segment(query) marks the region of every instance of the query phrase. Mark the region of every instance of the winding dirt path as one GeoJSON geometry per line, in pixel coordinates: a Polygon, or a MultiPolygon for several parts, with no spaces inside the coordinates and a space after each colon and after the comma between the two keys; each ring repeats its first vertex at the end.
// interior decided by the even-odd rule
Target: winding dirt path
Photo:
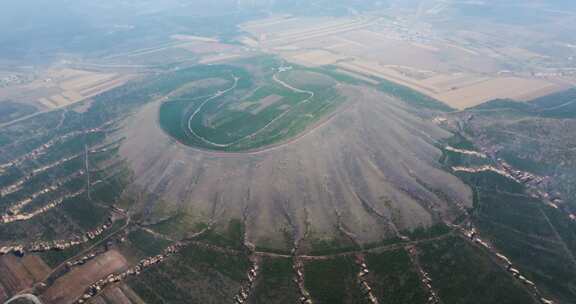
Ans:
{"type": "Polygon", "coordinates": [[[195,110],[189,118],[187,122],[187,127],[189,132],[195,137],[205,143],[216,147],[225,148],[235,143],[225,144],[220,144],[213,142],[198,134],[193,130],[192,125],[192,121],[208,102],[222,96],[235,89],[237,86],[240,78],[233,76],[234,80],[234,84],[229,88],[222,91],[218,91],[214,94],[203,101],[199,107],[195,110]]]}

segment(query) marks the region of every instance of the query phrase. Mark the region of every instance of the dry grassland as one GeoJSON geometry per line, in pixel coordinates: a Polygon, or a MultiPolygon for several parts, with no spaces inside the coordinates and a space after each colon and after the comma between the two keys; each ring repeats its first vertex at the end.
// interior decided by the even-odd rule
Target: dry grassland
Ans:
{"type": "Polygon", "coordinates": [[[326,65],[330,65],[334,64],[340,60],[345,59],[345,57],[339,56],[324,50],[313,50],[309,51],[299,52],[293,55],[289,55],[290,59],[295,62],[309,67],[313,67],[326,65]]]}
{"type": "Polygon", "coordinates": [[[493,78],[477,84],[446,92],[438,95],[438,99],[442,100],[455,108],[462,109],[480,104],[487,101],[499,98],[510,98],[518,100],[527,100],[557,91],[562,87],[544,80],[534,79],[525,79],[513,77],[500,77],[498,78],[493,78]]]}
{"type": "Polygon", "coordinates": [[[431,77],[423,79],[422,83],[428,86],[435,87],[439,91],[443,92],[459,88],[471,86],[488,80],[491,78],[472,74],[462,73],[456,73],[454,74],[437,74],[431,77]]]}
{"type": "Polygon", "coordinates": [[[188,51],[198,56],[199,56],[198,63],[203,64],[210,64],[227,61],[252,54],[243,47],[236,45],[232,45],[209,40],[210,38],[203,39],[189,40],[188,43],[176,45],[175,47],[188,51]]]}
{"type": "Polygon", "coordinates": [[[338,25],[344,23],[343,19],[325,17],[317,18],[277,18],[273,17],[273,18],[249,22],[241,25],[240,28],[243,30],[251,33],[257,37],[264,35],[268,38],[277,35],[294,33],[303,28],[325,28],[331,26],[338,25]]]}
{"type": "Polygon", "coordinates": [[[429,95],[433,95],[437,93],[437,89],[432,86],[428,86],[423,84],[416,79],[409,78],[400,73],[396,70],[386,66],[382,66],[375,62],[355,60],[356,61],[338,63],[337,66],[343,69],[358,73],[392,81],[398,83],[429,95]]]}
{"type": "Polygon", "coordinates": [[[313,19],[306,18],[302,18],[293,22],[292,28],[284,30],[279,29],[275,26],[268,26],[263,33],[254,32],[255,36],[260,37],[260,43],[268,47],[276,45],[285,45],[316,38],[339,34],[350,31],[359,30],[373,24],[374,20],[370,18],[366,19],[352,19],[344,18],[340,19],[332,18],[328,20],[324,19],[315,24],[313,23],[313,19]]]}
{"type": "Polygon", "coordinates": [[[29,83],[4,89],[0,89],[0,99],[17,100],[33,103],[42,110],[50,110],[67,106],[94,96],[106,91],[124,84],[135,77],[132,75],[123,75],[115,73],[107,73],[67,68],[51,68],[40,73],[36,79],[29,83]]]}
{"type": "Polygon", "coordinates": [[[238,51],[241,47],[236,46],[219,43],[208,42],[198,41],[187,43],[176,46],[197,54],[209,54],[228,53],[232,53],[238,51]]]}
{"type": "Polygon", "coordinates": [[[491,78],[460,74],[452,75],[441,75],[421,81],[406,76],[389,67],[379,66],[373,62],[363,62],[356,61],[339,63],[336,66],[356,73],[378,77],[406,86],[442,101],[457,109],[463,109],[477,105],[493,99],[504,98],[509,98],[522,101],[528,100],[549,94],[567,87],[546,80],[536,79],[528,79],[516,77],[497,77],[491,78]]]}

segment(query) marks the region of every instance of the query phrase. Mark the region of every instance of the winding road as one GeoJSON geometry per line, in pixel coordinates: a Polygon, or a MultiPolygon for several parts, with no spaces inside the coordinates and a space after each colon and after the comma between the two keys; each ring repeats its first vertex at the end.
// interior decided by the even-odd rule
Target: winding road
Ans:
{"type": "Polygon", "coordinates": [[[22,295],[17,295],[13,297],[4,303],[4,304],[8,304],[13,302],[19,299],[25,299],[36,304],[43,304],[39,298],[32,294],[20,294],[22,295]]]}
{"type": "Polygon", "coordinates": [[[193,130],[192,125],[192,121],[208,102],[222,96],[236,88],[238,84],[239,78],[233,75],[234,79],[234,84],[229,88],[223,91],[219,91],[202,102],[202,103],[192,114],[189,118],[187,124],[189,132],[195,137],[199,139],[205,143],[217,147],[227,147],[233,144],[219,144],[211,141],[199,135],[193,130]]]}

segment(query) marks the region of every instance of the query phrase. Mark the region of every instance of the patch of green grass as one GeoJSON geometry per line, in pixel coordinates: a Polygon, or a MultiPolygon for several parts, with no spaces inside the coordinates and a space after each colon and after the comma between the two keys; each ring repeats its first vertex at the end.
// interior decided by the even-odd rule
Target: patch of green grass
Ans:
{"type": "MultiPolygon", "coordinates": [[[[543,202],[527,195],[523,185],[493,172],[472,173],[460,173],[456,174],[474,190],[474,220],[482,238],[488,240],[502,253],[510,258],[526,277],[535,282],[546,296],[552,295],[565,300],[575,297],[576,282],[572,274],[576,271],[576,267],[571,263],[567,253],[561,242],[565,242],[570,250],[576,247],[576,235],[571,231],[564,214],[564,221],[559,217],[555,210],[545,206],[543,202]],[[555,228],[562,239],[556,238],[555,228]]],[[[472,162],[466,157],[454,158],[448,155],[444,160],[445,166],[462,165],[467,166],[472,162]]],[[[454,136],[453,140],[458,144],[459,139],[454,136]]]]}
{"type": "Polygon", "coordinates": [[[138,295],[141,298],[148,304],[165,304],[164,300],[160,297],[156,291],[153,290],[156,288],[151,288],[146,284],[144,280],[140,279],[134,279],[129,281],[129,285],[138,295]]]}
{"type": "Polygon", "coordinates": [[[470,245],[460,238],[456,237],[436,242],[419,245],[420,253],[420,261],[424,269],[428,272],[433,280],[432,284],[438,292],[439,296],[445,303],[464,304],[499,303],[504,304],[533,303],[530,295],[509,275],[505,271],[494,264],[486,254],[470,245]]]}
{"type": "Polygon", "coordinates": [[[271,303],[284,304],[298,303],[298,291],[296,283],[293,282],[294,274],[292,267],[292,258],[263,258],[260,269],[261,273],[254,291],[254,303],[263,304],[271,303]]]}
{"type": "Polygon", "coordinates": [[[177,254],[167,259],[162,263],[146,269],[140,276],[130,277],[127,282],[147,303],[220,303],[231,300],[240,288],[240,283],[246,281],[246,273],[250,266],[247,256],[242,254],[231,254],[196,245],[188,245],[177,254]]]}
{"type": "Polygon", "coordinates": [[[359,250],[360,248],[349,240],[342,238],[323,239],[315,238],[311,237],[309,243],[310,248],[308,254],[313,255],[325,255],[334,254],[359,250]]]}
{"type": "Polygon", "coordinates": [[[66,200],[62,203],[62,208],[64,212],[66,212],[69,217],[81,227],[87,230],[91,229],[95,227],[104,221],[108,215],[108,210],[95,204],[90,202],[85,194],[74,198],[66,200]]]}
{"type": "Polygon", "coordinates": [[[305,277],[305,286],[312,296],[314,303],[323,304],[354,303],[365,303],[361,294],[360,288],[356,278],[359,269],[352,257],[337,257],[325,260],[318,260],[306,261],[304,265],[305,277]]]}
{"type": "Polygon", "coordinates": [[[3,146],[8,144],[12,142],[12,141],[9,137],[4,134],[0,134],[0,146],[3,146]]]}
{"type": "Polygon", "coordinates": [[[35,113],[37,110],[35,107],[24,103],[20,103],[9,101],[2,101],[0,104],[0,123],[5,123],[17,119],[21,117],[35,113]]]}
{"type": "Polygon", "coordinates": [[[163,251],[167,247],[172,243],[170,241],[156,236],[142,229],[138,229],[129,233],[128,238],[134,247],[141,251],[144,255],[149,256],[157,255],[163,251]]]}
{"type": "Polygon", "coordinates": [[[150,227],[152,229],[158,232],[172,237],[175,239],[183,239],[191,235],[199,232],[205,229],[208,225],[204,223],[198,223],[196,217],[189,213],[185,212],[179,212],[179,213],[165,220],[155,224],[150,227]]]}
{"type": "Polygon", "coordinates": [[[69,259],[82,252],[83,246],[76,246],[69,249],[61,251],[58,250],[48,251],[40,254],[42,259],[48,266],[52,268],[56,267],[68,259],[69,259]]]}
{"type": "Polygon", "coordinates": [[[167,267],[164,265],[157,265],[147,269],[138,277],[129,280],[128,284],[148,303],[186,303],[189,297],[190,290],[184,290],[178,286],[177,282],[166,276],[163,272],[167,267]]]}
{"type": "Polygon", "coordinates": [[[516,168],[526,171],[531,172],[538,175],[545,175],[549,174],[547,165],[540,162],[538,162],[525,158],[519,157],[516,153],[512,153],[507,151],[500,151],[499,156],[507,161],[511,165],[516,168]]]}
{"type": "Polygon", "coordinates": [[[405,231],[402,233],[406,235],[412,240],[416,240],[427,239],[436,237],[444,235],[450,233],[451,231],[449,227],[442,223],[437,223],[427,228],[423,227],[419,227],[412,231],[405,231]]]}
{"type": "Polygon", "coordinates": [[[366,262],[371,273],[368,277],[368,281],[374,290],[375,295],[381,303],[399,304],[408,303],[425,303],[426,297],[426,293],[422,286],[418,275],[412,264],[410,259],[406,251],[402,249],[392,251],[388,251],[380,253],[370,253],[366,255],[366,262]]]}
{"type": "Polygon", "coordinates": [[[576,256],[576,223],[568,218],[565,213],[559,210],[551,208],[543,208],[543,211],[559,234],[562,239],[566,244],[569,250],[576,256]]]}
{"type": "Polygon", "coordinates": [[[91,196],[92,200],[99,202],[106,205],[112,205],[119,201],[126,186],[128,182],[128,176],[126,171],[116,173],[112,176],[106,176],[104,181],[91,187],[91,196]]]}
{"type": "Polygon", "coordinates": [[[243,241],[244,227],[240,220],[236,219],[231,219],[223,231],[208,230],[198,238],[201,240],[207,241],[215,245],[237,249],[244,249],[243,241]]]}
{"type": "Polygon", "coordinates": [[[481,206],[479,206],[480,216],[497,224],[503,225],[508,228],[513,229],[532,236],[549,238],[555,235],[551,227],[543,216],[540,209],[542,202],[527,196],[521,196],[504,193],[500,193],[489,191],[480,191],[481,206]]]}
{"type": "Polygon", "coordinates": [[[239,282],[246,280],[246,274],[250,266],[250,262],[245,254],[238,254],[238,255],[221,252],[207,248],[192,245],[183,249],[179,255],[183,263],[200,269],[207,268],[214,270],[223,274],[233,280],[239,282]]]}

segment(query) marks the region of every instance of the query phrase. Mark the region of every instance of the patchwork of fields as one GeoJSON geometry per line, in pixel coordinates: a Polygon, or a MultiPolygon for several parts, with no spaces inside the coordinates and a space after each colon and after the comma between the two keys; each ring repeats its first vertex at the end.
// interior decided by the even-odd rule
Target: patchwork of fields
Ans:
{"type": "Polygon", "coordinates": [[[15,100],[30,104],[42,110],[51,110],[64,107],[92,97],[109,90],[122,85],[135,77],[133,75],[108,72],[101,72],[90,70],[67,68],[51,68],[41,72],[33,79],[26,83],[0,88],[0,99],[15,100]]]}
{"type": "Polygon", "coordinates": [[[242,25],[242,29],[251,34],[243,39],[244,43],[267,52],[277,54],[292,62],[311,67],[333,65],[359,78],[367,77],[389,81],[405,86],[443,102],[456,109],[465,109],[495,99],[509,98],[526,101],[568,88],[571,84],[563,79],[552,77],[538,77],[524,73],[517,73],[504,69],[510,53],[517,54],[521,51],[525,60],[530,60],[539,56],[522,49],[496,51],[479,43],[479,46],[461,45],[457,42],[440,39],[432,32],[413,30],[410,25],[397,20],[391,20],[381,17],[360,16],[356,18],[314,18],[278,16],[263,20],[253,21],[242,25]]]}

